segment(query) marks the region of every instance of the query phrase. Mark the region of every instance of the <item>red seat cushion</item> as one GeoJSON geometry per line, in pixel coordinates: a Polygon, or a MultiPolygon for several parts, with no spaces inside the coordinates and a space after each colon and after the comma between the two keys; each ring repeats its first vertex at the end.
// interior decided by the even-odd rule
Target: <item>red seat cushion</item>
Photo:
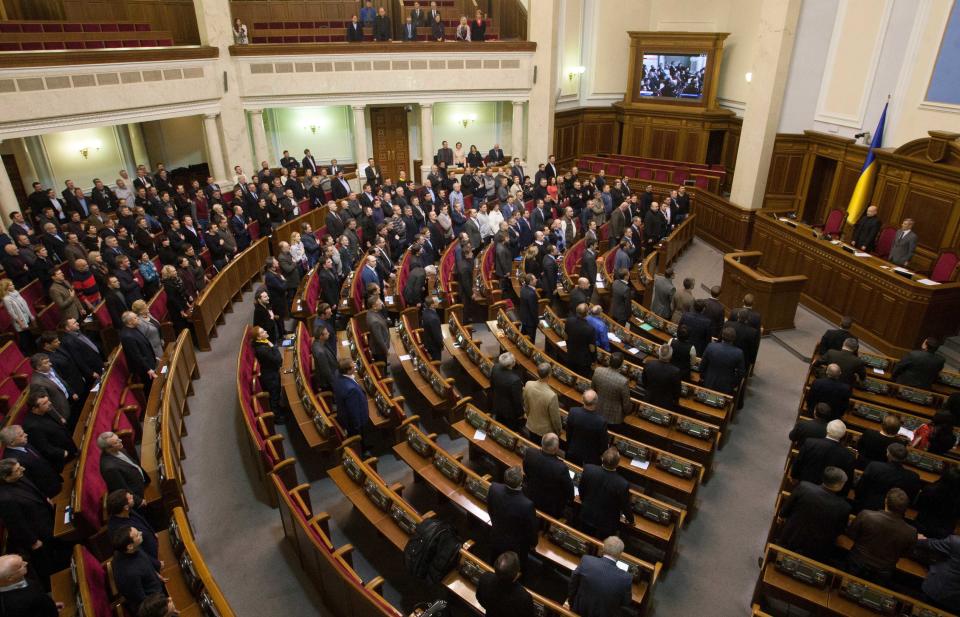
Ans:
{"type": "Polygon", "coordinates": [[[103,566],[90,551],[81,545],[83,566],[86,580],[79,582],[87,588],[92,606],[87,608],[92,609],[92,614],[96,617],[112,617],[113,613],[108,592],[109,586],[103,566]]]}
{"type": "Polygon", "coordinates": [[[81,32],[82,28],[81,24],[77,24],[63,24],[63,32],[81,32]]]}
{"type": "Polygon", "coordinates": [[[135,24],[127,23],[117,23],[118,31],[125,32],[131,31],[131,32],[136,30],[135,24]]]}

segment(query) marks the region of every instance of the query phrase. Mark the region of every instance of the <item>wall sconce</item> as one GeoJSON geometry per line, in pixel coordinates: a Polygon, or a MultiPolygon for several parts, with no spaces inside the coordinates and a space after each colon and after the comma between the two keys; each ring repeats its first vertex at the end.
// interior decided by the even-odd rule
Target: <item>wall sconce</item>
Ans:
{"type": "Polygon", "coordinates": [[[745,79],[748,83],[752,82],[752,76],[753,78],[752,72],[749,72],[745,73],[745,79]]]}
{"type": "Polygon", "coordinates": [[[316,124],[312,124],[308,126],[304,126],[304,128],[310,130],[311,133],[315,135],[318,128],[316,124]]]}
{"type": "Polygon", "coordinates": [[[100,151],[101,147],[101,143],[98,141],[91,144],[81,144],[78,149],[79,152],[84,159],[88,159],[90,154],[90,150],[100,151]]]}
{"type": "Polygon", "coordinates": [[[454,120],[459,123],[465,128],[470,124],[476,121],[477,115],[473,113],[463,114],[455,117],[454,120]]]}
{"type": "Polygon", "coordinates": [[[568,79],[572,81],[575,76],[581,75],[586,72],[586,67],[582,66],[574,66],[568,68],[568,79]]]}

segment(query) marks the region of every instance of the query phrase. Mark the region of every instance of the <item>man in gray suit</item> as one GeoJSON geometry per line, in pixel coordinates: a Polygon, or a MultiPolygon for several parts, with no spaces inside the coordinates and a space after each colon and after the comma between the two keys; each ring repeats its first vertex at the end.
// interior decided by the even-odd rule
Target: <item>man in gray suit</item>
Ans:
{"type": "Polygon", "coordinates": [[[632,288],[628,282],[629,270],[625,269],[616,270],[615,279],[611,286],[610,315],[616,322],[622,325],[626,325],[631,313],[632,307],[632,288]]]}
{"type": "Polygon", "coordinates": [[[914,220],[910,218],[906,218],[902,223],[901,228],[897,233],[889,256],[889,261],[900,266],[906,266],[912,258],[917,245],[918,239],[916,233],[912,231],[914,220]]]}
{"type": "Polygon", "coordinates": [[[326,391],[331,390],[338,374],[338,359],[327,343],[331,335],[329,329],[321,324],[316,327],[314,333],[314,339],[311,345],[311,352],[314,363],[314,369],[312,377],[314,389],[326,391]]]}
{"type": "Polygon", "coordinates": [[[669,320],[672,315],[673,298],[676,293],[676,289],[673,282],[673,269],[668,267],[663,276],[656,276],[654,284],[654,296],[651,305],[651,311],[663,318],[669,320]]]}
{"type": "Polygon", "coordinates": [[[607,419],[609,431],[616,432],[624,417],[631,410],[631,398],[628,378],[618,371],[623,363],[623,356],[619,351],[610,356],[607,367],[599,366],[595,369],[592,379],[592,388],[597,394],[597,413],[607,419]]]}
{"type": "Polygon", "coordinates": [[[58,413],[68,419],[71,430],[76,423],[79,410],[78,406],[80,402],[78,393],[71,391],[65,380],[60,377],[52,367],[52,363],[48,355],[43,352],[30,356],[30,363],[33,370],[29,384],[42,387],[47,391],[51,402],[58,413]]]}
{"type": "Polygon", "coordinates": [[[368,342],[370,347],[371,354],[375,362],[387,362],[387,355],[390,345],[390,339],[389,328],[386,319],[382,313],[384,305],[383,301],[378,297],[374,297],[371,303],[368,299],[368,309],[366,313],[366,320],[369,332],[368,342]]]}

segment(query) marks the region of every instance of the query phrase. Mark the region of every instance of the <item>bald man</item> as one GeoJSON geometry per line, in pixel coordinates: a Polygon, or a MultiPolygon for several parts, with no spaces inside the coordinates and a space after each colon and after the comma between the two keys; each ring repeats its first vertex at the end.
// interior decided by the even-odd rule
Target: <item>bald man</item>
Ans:
{"type": "Polygon", "coordinates": [[[851,241],[860,251],[873,252],[876,247],[876,241],[881,230],[882,224],[881,219],[877,216],[878,210],[876,206],[871,205],[855,224],[851,241]]]}
{"type": "Polygon", "coordinates": [[[843,382],[842,378],[843,374],[842,370],[838,364],[833,363],[828,365],[824,376],[815,380],[808,391],[806,401],[809,414],[812,415],[817,403],[824,402],[831,406],[832,413],[831,418],[841,418],[848,407],[851,394],[851,386],[843,382]]]}
{"type": "Polygon", "coordinates": [[[64,606],[60,603],[56,603],[45,593],[38,582],[28,577],[28,563],[20,555],[14,554],[0,556],[0,605],[3,617],[57,617],[59,610],[64,606]]]}
{"type": "Polygon", "coordinates": [[[560,457],[559,438],[556,433],[547,433],[542,438],[540,451],[528,447],[524,453],[523,462],[524,479],[523,491],[534,503],[537,509],[555,518],[563,518],[567,504],[574,502],[574,487],[567,466],[560,457]]]}
{"type": "Polygon", "coordinates": [[[567,446],[566,459],[579,466],[587,464],[599,465],[604,451],[609,446],[609,438],[606,419],[596,412],[597,393],[590,388],[582,394],[582,405],[571,409],[567,418],[566,431],[567,446]]]}

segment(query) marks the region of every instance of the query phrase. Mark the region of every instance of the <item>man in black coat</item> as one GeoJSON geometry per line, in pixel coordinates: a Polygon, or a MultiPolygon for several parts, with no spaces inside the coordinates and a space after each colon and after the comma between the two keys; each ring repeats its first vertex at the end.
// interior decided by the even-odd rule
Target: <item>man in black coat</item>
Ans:
{"type": "Polygon", "coordinates": [[[8,457],[0,461],[0,518],[3,522],[7,533],[7,550],[29,556],[39,573],[44,576],[49,575],[54,564],[46,562],[49,546],[53,541],[54,509],[48,499],[32,481],[24,475],[26,470],[17,460],[8,457]]]}
{"type": "Polygon", "coordinates": [[[748,323],[749,319],[749,315],[745,311],[741,311],[731,317],[735,317],[724,324],[724,328],[729,327],[733,328],[736,334],[734,341],[734,345],[743,351],[747,368],[755,364],[760,342],[760,335],[759,331],[748,323]]]}
{"type": "Polygon", "coordinates": [[[841,381],[852,386],[863,381],[866,377],[866,366],[864,362],[858,355],[859,343],[856,338],[850,337],[843,342],[841,349],[831,349],[822,354],[817,361],[817,365],[837,364],[841,370],[841,381]]]}
{"type": "Polygon", "coordinates": [[[535,275],[528,273],[525,277],[525,283],[521,288],[518,309],[522,333],[530,339],[535,344],[537,331],[537,323],[539,316],[539,306],[538,297],[536,289],[537,279],[535,275]]]}
{"type": "Polygon", "coordinates": [[[714,342],[709,344],[703,354],[700,366],[701,386],[729,394],[733,394],[739,386],[746,373],[746,366],[743,352],[733,344],[737,333],[731,328],[724,328],[721,335],[722,342],[714,342]]]}
{"type": "Polygon", "coordinates": [[[711,297],[706,299],[704,305],[703,315],[710,319],[711,325],[710,336],[719,339],[721,334],[722,328],[725,318],[726,308],[719,300],[721,290],[719,286],[715,285],[710,288],[711,297]]]}
{"type": "Polygon", "coordinates": [[[596,284],[597,270],[595,244],[593,238],[586,240],[584,252],[581,257],[579,273],[581,277],[586,278],[590,283],[591,294],[596,284]]]}
{"type": "Polygon", "coordinates": [[[340,293],[340,282],[334,270],[333,260],[327,256],[322,263],[322,267],[318,273],[318,277],[320,285],[320,299],[331,306],[337,306],[339,301],[340,293]]]}
{"type": "Polygon", "coordinates": [[[374,19],[373,30],[372,32],[376,41],[392,41],[392,29],[390,19],[386,14],[386,11],[384,7],[380,7],[378,13],[374,19]]]}
{"type": "Polygon", "coordinates": [[[61,346],[57,332],[48,330],[41,333],[40,341],[41,347],[41,352],[47,354],[54,370],[67,386],[70,391],[78,394],[81,401],[87,394],[87,384],[79,367],[75,361],[61,346]]]}
{"type": "Polygon", "coordinates": [[[554,518],[563,518],[566,506],[574,501],[574,486],[567,466],[559,456],[559,437],[553,433],[548,433],[542,437],[540,451],[533,448],[526,448],[523,459],[524,482],[523,493],[532,500],[536,508],[554,518]]]}
{"type": "Polygon", "coordinates": [[[147,503],[144,497],[146,486],[150,484],[150,478],[146,471],[125,451],[122,440],[114,433],[108,431],[99,435],[97,439],[97,446],[101,449],[100,472],[107,485],[108,492],[123,489],[133,494],[136,506],[143,507],[147,503]]]}
{"type": "Polygon", "coordinates": [[[103,360],[102,353],[98,345],[83,332],[79,321],[74,318],[68,318],[62,322],[63,334],[61,340],[61,347],[73,360],[87,382],[88,386],[96,382],[103,373],[103,360]]]}
{"type": "Polygon", "coordinates": [[[851,387],[841,381],[842,372],[838,364],[829,364],[826,370],[826,375],[815,380],[808,390],[806,399],[808,411],[812,413],[813,410],[818,403],[825,402],[830,406],[833,419],[842,417],[848,406],[851,393],[851,387]]]}
{"type": "Polygon", "coordinates": [[[476,597],[488,617],[534,617],[535,611],[531,595],[519,581],[521,574],[519,557],[514,551],[507,551],[495,559],[493,572],[486,572],[480,576],[477,584],[476,597]]]}
{"type": "Polygon", "coordinates": [[[150,343],[144,334],[137,329],[138,319],[135,313],[128,311],[121,316],[124,325],[119,334],[120,342],[131,374],[137,375],[144,386],[144,392],[148,396],[153,380],[157,377],[156,370],[157,360],[150,343]]]}
{"type": "Polygon", "coordinates": [[[580,277],[576,280],[576,284],[570,293],[568,307],[570,316],[576,315],[576,309],[581,304],[589,304],[592,297],[592,289],[589,280],[584,277],[580,277]]]}
{"type": "Polygon", "coordinates": [[[422,329],[421,336],[421,341],[433,361],[441,361],[443,346],[443,339],[441,327],[441,320],[437,310],[440,301],[434,296],[429,296],[424,300],[423,309],[421,313],[420,324],[422,329]]]}
{"type": "Polygon", "coordinates": [[[499,356],[498,360],[491,373],[490,382],[491,411],[496,420],[514,431],[519,431],[523,425],[523,399],[522,394],[523,380],[514,370],[516,360],[513,354],[508,351],[499,356]]]}
{"type": "MultiPolygon", "coordinates": [[[[713,325],[712,318],[706,315],[707,301],[700,299],[696,299],[693,304],[693,310],[685,312],[681,317],[678,325],[683,325],[687,327],[689,334],[688,340],[694,345],[698,356],[702,356],[711,341],[714,326],[713,325]]],[[[721,326],[722,324],[722,314],[721,316],[721,326]]],[[[719,337],[719,327],[718,329],[718,339],[719,337]]]]}
{"type": "Polygon", "coordinates": [[[840,350],[847,339],[854,336],[849,332],[853,324],[853,318],[849,316],[844,316],[841,320],[839,328],[827,330],[822,336],[818,346],[818,353],[822,355],[831,350],[840,350]]]}
{"type": "Polygon", "coordinates": [[[838,494],[848,482],[847,474],[839,468],[830,466],[824,469],[820,485],[802,480],[784,501],[779,514],[784,520],[776,541],[785,548],[822,562],[830,562],[836,551],[835,544],[837,538],[846,528],[851,507],[843,497],[838,494]]]}
{"type": "Polygon", "coordinates": [[[313,358],[313,369],[312,380],[314,389],[318,391],[331,391],[338,372],[338,359],[335,353],[331,351],[327,343],[330,336],[329,330],[322,325],[317,325],[314,331],[314,338],[311,344],[311,354],[313,358]]]}
{"type": "Polygon", "coordinates": [[[142,549],[142,533],[130,524],[116,529],[111,535],[111,542],[115,551],[112,562],[113,575],[118,589],[131,613],[136,614],[146,597],[156,593],[165,593],[164,580],[160,574],[161,564],[157,559],[150,556],[142,549]]]}
{"type": "Polygon", "coordinates": [[[511,467],[504,472],[504,483],[491,482],[487,500],[487,508],[491,521],[491,530],[492,560],[508,550],[517,553],[521,571],[525,571],[529,551],[538,544],[538,521],[533,501],[522,493],[523,473],[520,467],[511,467]]]}
{"type": "Polygon", "coordinates": [[[790,471],[790,476],[795,480],[817,483],[822,479],[823,471],[828,467],[836,467],[842,470],[847,476],[847,482],[844,489],[844,494],[852,482],[856,458],[851,451],[840,443],[846,433],[846,428],[841,420],[832,420],[827,426],[827,434],[825,438],[810,438],[805,441],[794,461],[790,471]]]}
{"type": "Polygon", "coordinates": [[[559,271],[558,257],[559,253],[558,248],[554,245],[550,245],[547,250],[548,251],[541,261],[543,276],[541,286],[545,298],[552,302],[555,296],[558,281],[559,271]]]}
{"type": "Polygon", "coordinates": [[[279,372],[282,364],[282,356],[278,348],[271,343],[267,337],[267,333],[261,328],[254,328],[252,344],[256,358],[260,366],[260,375],[259,379],[262,389],[268,393],[269,397],[270,410],[275,414],[274,423],[285,424],[288,412],[281,389],[279,372]]]}
{"type": "Polygon", "coordinates": [[[601,539],[618,534],[621,517],[632,517],[629,494],[629,483],[617,471],[620,460],[620,455],[616,448],[611,447],[604,452],[601,459],[602,466],[585,465],[579,484],[581,503],[578,519],[578,528],[585,533],[601,539]]]}
{"type": "Polygon", "coordinates": [[[899,416],[891,413],[884,416],[881,422],[881,431],[870,429],[864,430],[857,444],[858,457],[858,467],[863,468],[873,461],[884,462],[888,460],[887,448],[894,443],[905,443],[905,437],[899,434],[902,424],[899,416]]]}
{"type": "Polygon", "coordinates": [[[606,419],[595,411],[597,396],[596,392],[591,389],[584,392],[582,396],[582,406],[572,408],[568,415],[565,429],[567,446],[566,455],[567,460],[581,467],[588,464],[600,466],[602,454],[609,447],[609,438],[606,419]]]}
{"type": "Polygon", "coordinates": [[[911,351],[895,365],[892,375],[896,383],[918,388],[929,389],[936,380],[945,363],[944,357],[935,354],[939,346],[939,340],[929,336],[924,341],[920,350],[911,351]]]}
{"type": "Polygon", "coordinates": [[[496,277],[500,280],[502,293],[504,297],[512,297],[512,289],[511,278],[513,267],[513,257],[505,234],[498,232],[495,237],[494,256],[494,272],[496,277]]]}
{"type": "Polygon", "coordinates": [[[878,209],[876,206],[870,205],[854,226],[851,242],[858,249],[865,252],[873,252],[876,247],[876,242],[880,233],[882,225],[881,219],[877,215],[878,209]]]}
{"type": "Polygon", "coordinates": [[[588,313],[588,306],[585,302],[576,307],[576,314],[566,319],[565,324],[566,346],[566,366],[579,375],[586,377],[592,377],[592,365],[596,352],[596,331],[586,318],[588,313]]]}
{"type": "Polygon", "coordinates": [[[56,603],[44,590],[38,581],[28,575],[27,562],[18,554],[8,554],[0,557],[0,606],[5,617],[57,617],[59,613],[56,603]]]}
{"type": "Polygon", "coordinates": [[[799,419],[789,434],[790,441],[798,446],[802,446],[807,439],[814,438],[824,438],[826,435],[826,426],[832,417],[832,413],[827,403],[819,403],[814,407],[813,414],[813,419],[799,419]]]}
{"type": "Polygon", "coordinates": [[[900,443],[893,443],[887,447],[887,460],[870,462],[866,467],[856,487],[855,492],[854,506],[856,510],[879,510],[883,508],[884,500],[888,491],[894,488],[900,488],[905,492],[911,502],[915,499],[921,487],[921,482],[918,474],[911,470],[905,469],[903,464],[907,457],[907,447],[900,443]]]}
{"type": "Polygon", "coordinates": [[[677,409],[681,393],[682,383],[681,372],[679,368],[671,363],[672,357],[672,347],[668,344],[659,346],[657,359],[650,359],[645,362],[642,377],[643,385],[646,392],[645,400],[649,403],[668,410],[673,410],[677,409]]]}
{"type": "Polygon", "coordinates": [[[25,469],[25,477],[32,481],[46,497],[53,498],[59,493],[62,486],[62,479],[58,470],[51,465],[38,450],[28,442],[28,435],[20,425],[11,425],[0,430],[0,445],[4,445],[4,456],[18,461],[25,469]]]}

